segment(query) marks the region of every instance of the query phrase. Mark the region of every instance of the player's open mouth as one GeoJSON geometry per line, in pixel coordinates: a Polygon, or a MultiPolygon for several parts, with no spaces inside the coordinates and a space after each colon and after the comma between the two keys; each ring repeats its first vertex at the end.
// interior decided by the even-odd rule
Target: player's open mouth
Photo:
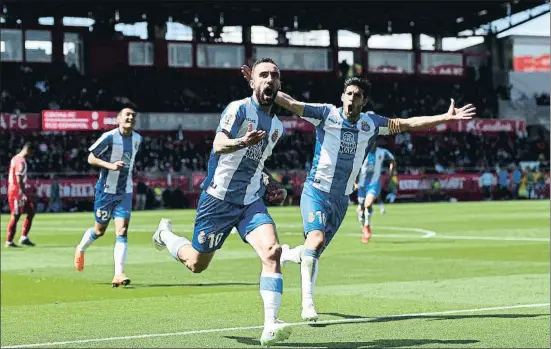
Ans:
{"type": "Polygon", "coordinates": [[[274,89],[270,87],[269,87],[264,90],[264,94],[269,97],[273,97],[274,89]]]}

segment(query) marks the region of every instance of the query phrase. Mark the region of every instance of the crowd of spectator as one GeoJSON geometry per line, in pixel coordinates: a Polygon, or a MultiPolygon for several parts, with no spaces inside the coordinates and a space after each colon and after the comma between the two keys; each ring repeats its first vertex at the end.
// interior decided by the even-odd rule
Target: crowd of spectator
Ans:
{"type": "MultiPolygon", "coordinates": [[[[415,174],[431,173],[481,172],[486,169],[515,164],[521,161],[539,161],[544,170],[549,168],[549,134],[542,129],[529,127],[528,135],[521,137],[511,133],[494,134],[451,133],[440,133],[428,135],[402,134],[391,137],[381,137],[382,144],[397,156],[399,173],[415,174]]],[[[69,176],[86,176],[97,172],[87,164],[88,147],[100,136],[100,132],[71,132],[43,133],[26,134],[6,133],[0,137],[0,146],[7,151],[0,152],[0,173],[5,174],[11,157],[17,152],[25,141],[32,141],[36,146],[35,155],[28,159],[29,171],[39,176],[54,172],[69,176]]],[[[186,137],[176,131],[164,133],[145,133],[142,148],[136,158],[135,167],[137,171],[151,177],[162,176],[169,172],[176,174],[188,174],[195,171],[206,171],[214,136],[213,133],[196,135],[190,134],[186,137]]],[[[267,159],[265,165],[269,170],[308,170],[311,166],[315,140],[314,133],[294,133],[282,137],[272,156],[267,159]]]]}

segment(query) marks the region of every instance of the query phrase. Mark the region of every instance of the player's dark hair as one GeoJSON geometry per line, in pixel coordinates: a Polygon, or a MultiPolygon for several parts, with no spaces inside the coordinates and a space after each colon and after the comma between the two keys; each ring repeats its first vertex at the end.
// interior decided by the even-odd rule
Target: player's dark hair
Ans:
{"type": "Polygon", "coordinates": [[[345,80],[343,92],[346,91],[347,87],[352,86],[356,86],[362,90],[363,95],[364,99],[367,98],[368,95],[370,91],[370,85],[368,81],[367,80],[356,77],[350,77],[345,80]]]}
{"type": "Polygon", "coordinates": [[[25,149],[25,148],[31,151],[34,151],[34,144],[31,142],[25,142],[23,146],[23,149],[25,149]]]}
{"type": "Polygon", "coordinates": [[[122,110],[127,108],[130,109],[135,110],[133,111],[137,112],[137,106],[133,102],[127,101],[129,102],[121,103],[118,109],[120,111],[118,112],[119,114],[122,110]]]}
{"type": "Polygon", "coordinates": [[[279,69],[278,65],[276,64],[274,60],[268,57],[262,57],[255,61],[255,62],[253,65],[251,70],[254,71],[254,69],[258,64],[265,63],[271,63],[275,65],[279,69]]]}

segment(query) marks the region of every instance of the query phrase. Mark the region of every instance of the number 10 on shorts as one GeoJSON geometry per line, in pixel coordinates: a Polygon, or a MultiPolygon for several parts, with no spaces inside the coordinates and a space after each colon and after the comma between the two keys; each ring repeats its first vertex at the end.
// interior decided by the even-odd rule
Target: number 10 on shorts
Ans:
{"type": "Polygon", "coordinates": [[[327,222],[326,215],[324,212],[317,210],[319,211],[311,212],[309,213],[308,217],[308,221],[309,223],[313,223],[316,220],[318,220],[319,224],[326,226],[326,220],[327,222]]]}
{"type": "Polygon", "coordinates": [[[224,234],[225,233],[218,233],[216,234],[212,233],[214,234],[209,234],[207,237],[209,245],[209,249],[210,247],[211,249],[219,245],[221,241],[224,234]]]}

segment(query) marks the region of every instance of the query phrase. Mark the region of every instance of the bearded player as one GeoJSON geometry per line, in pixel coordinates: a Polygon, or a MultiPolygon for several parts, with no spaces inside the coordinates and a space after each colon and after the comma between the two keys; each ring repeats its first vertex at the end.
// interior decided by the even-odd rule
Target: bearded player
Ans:
{"type": "Polygon", "coordinates": [[[131,215],[133,186],[132,174],[135,158],[143,137],[134,131],[136,120],[136,112],[134,107],[124,107],[117,115],[117,121],[119,125],[116,129],[104,133],[89,149],[90,153],[88,159],[89,164],[100,168],[100,175],[95,188],[94,212],[95,220],[94,226],[87,229],[75,250],[74,265],[79,272],[84,270],[84,253],[97,239],[103,236],[111,220],[114,219],[116,240],[114,248],[114,259],[115,265],[112,286],[117,287],[130,284],[130,279],[123,273],[128,250],[127,235],[131,215]]]}
{"type": "MultiPolygon", "coordinates": [[[[452,98],[448,113],[440,115],[415,117],[407,119],[389,119],[371,112],[361,113],[368,100],[368,83],[358,78],[347,78],[345,82],[341,99],[343,106],[339,108],[330,104],[315,104],[299,102],[283,92],[278,92],[275,99],[277,104],[316,126],[316,140],[315,151],[311,170],[304,184],[300,204],[304,229],[305,243],[292,249],[282,245],[282,262],[292,261],[301,264],[302,290],[302,318],[307,321],[315,321],[319,318],[313,302],[313,291],[318,272],[318,261],[321,254],[333,238],[344,218],[348,207],[349,196],[353,191],[355,181],[369,150],[373,147],[378,135],[386,135],[425,129],[454,120],[471,119],[476,109],[470,104],[458,109],[452,98]]],[[[246,80],[250,80],[250,68],[242,65],[241,70],[246,80]]]]}
{"type": "Polygon", "coordinates": [[[192,240],[173,234],[170,219],[162,219],[157,230],[153,235],[153,245],[160,250],[165,247],[172,256],[194,273],[199,273],[207,269],[216,251],[221,248],[234,226],[244,242],[250,244],[260,257],[262,264],[262,271],[260,277],[260,292],[264,305],[264,327],[260,341],[262,345],[270,345],[288,338],[291,333],[291,327],[276,317],[281,300],[283,285],[280,263],[281,250],[274,222],[268,212],[262,198],[264,190],[275,195],[268,200],[274,202],[283,202],[287,193],[283,188],[276,191],[266,187],[263,177],[275,182],[268,173],[263,173],[265,160],[270,156],[274,147],[284,132],[283,124],[271,111],[275,96],[280,87],[280,71],[274,61],[268,58],[259,59],[253,66],[250,86],[253,90],[253,96],[230,103],[223,112],[215,137],[208,167],[208,174],[201,186],[203,190],[199,200],[192,240]]]}
{"type": "Polygon", "coordinates": [[[35,214],[35,208],[28,191],[26,187],[27,181],[27,164],[26,159],[32,155],[34,149],[32,143],[26,142],[20,152],[11,159],[8,176],[8,201],[11,214],[7,228],[7,232],[5,246],[15,248],[20,247],[13,242],[16,231],[17,224],[22,214],[26,214],[26,218],[24,222],[19,243],[28,246],[36,246],[28,237],[32,224],[33,218],[35,214]]]}

